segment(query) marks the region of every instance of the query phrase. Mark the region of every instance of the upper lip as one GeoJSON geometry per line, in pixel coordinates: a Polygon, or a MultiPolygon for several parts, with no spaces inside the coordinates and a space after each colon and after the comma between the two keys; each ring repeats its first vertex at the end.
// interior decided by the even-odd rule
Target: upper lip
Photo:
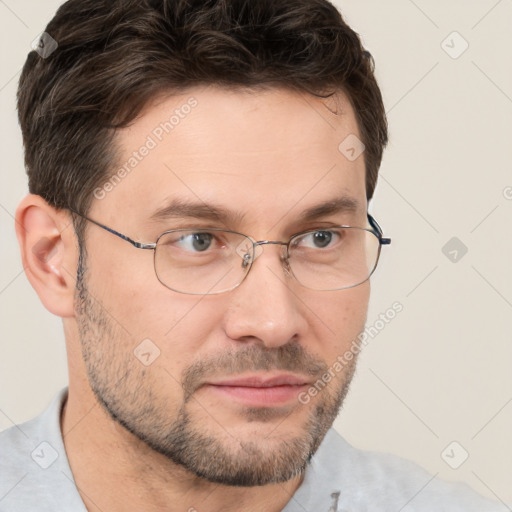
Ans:
{"type": "Polygon", "coordinates": [[[309,384],[310,380],[304,376],[288,374],[281,374],[272,376],[253,375],[234,378],[229,378],[217,381],[208,382],[208,385],[238,387],[245,387],[264,388],[278,386],[300,386],[309,384]]]}

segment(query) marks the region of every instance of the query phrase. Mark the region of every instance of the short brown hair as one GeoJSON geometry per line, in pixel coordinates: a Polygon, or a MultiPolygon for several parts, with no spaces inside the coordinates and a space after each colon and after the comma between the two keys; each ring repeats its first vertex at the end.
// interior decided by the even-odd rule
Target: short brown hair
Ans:
{"type": "Polygon", "coordinates": [[[233,87],[261,87],[284,86],[325,97],[342,89],[349,97],[354,107],[365,152],[367,198],[372,198],[384,147],[387,142],[387,122],[381,94],[373,72],[373,61],[361,44],[359,37],[345,22],[335,7],[325,0],[68,0],[59,9],[45,30],[59,45],[54,52],[46,56],[33,51],[29,54],[20,79],[18,94],[18,113],[23,136],[30,192],[39,195],[56,208],[71,208],[84,214],[88,211],[95,188],[104,181],[116,162],[114,131],[131,123],[153,97],[164,92],[178,92],[193,85],[206,84],[233,87]]]}

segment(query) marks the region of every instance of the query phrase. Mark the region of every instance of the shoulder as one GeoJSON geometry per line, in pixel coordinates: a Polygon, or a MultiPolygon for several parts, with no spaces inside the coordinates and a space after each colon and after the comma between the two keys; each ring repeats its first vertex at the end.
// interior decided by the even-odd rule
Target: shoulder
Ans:
{"type": "MultiPolygon", "coordinates": [[[[29,421],[0,432],[0,512],[8,512],[21,511],[25,512],[36,511],[41,512],[63,510],[71,503],[80,505],[81,501],[76,501],[79,496],[74,485],[65,450],[60,427],[60,413],[67,396],[67,388],[64,388],[53,400],[47,409],[40,415],[29,421]]],[[[72,510],[86,510],[76,507],[72,510]]]]}
{"type": "Polygon", "coordinates": [[[18,425],[14,425],[0,433],[0,496],[4,496],[8,492],[15,492],[15,488],[32,472],[42,465],[48,465],[52,455],[50,438],[54,437],[51,424],[56,423],[49,417],[58,414],[55,410],[50,411],[51,406],[44,413],[29,421],[18,425]]]}
{"type": "Polygon", "coordinates": [[[387,511],[418,512],[484,512],[502,511],[503,507],[482,497],[465,484],[457,483],[449,483],[441,480],[435,475],[431,475],[417,464],[393,455],[359,450],[349,444],[332,428],[327,434],[311,463],[311,474],[309,478],[316,481],[315,486],[325,481],[324,492],[330,496],[339,494],[338,511],[362,510],[383,512],[387,511]]]}

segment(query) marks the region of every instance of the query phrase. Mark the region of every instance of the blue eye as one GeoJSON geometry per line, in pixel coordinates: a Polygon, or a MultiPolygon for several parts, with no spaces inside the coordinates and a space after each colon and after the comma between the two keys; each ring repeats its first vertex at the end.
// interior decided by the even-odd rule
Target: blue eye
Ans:
{"type": "Polygon", "coordinates": [[[211,246],[213,238],[213,235],[209,233],[192,233],[182,236],[177,242],[186,250],[194,252],[204,252],[208,250],[211,246]]]}

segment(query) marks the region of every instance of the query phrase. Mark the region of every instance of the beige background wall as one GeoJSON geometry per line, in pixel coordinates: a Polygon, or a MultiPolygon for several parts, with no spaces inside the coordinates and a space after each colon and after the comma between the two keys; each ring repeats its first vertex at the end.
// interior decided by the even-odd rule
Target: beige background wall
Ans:
{"type": "MultiPolygon", "coordinates": [[[[416,461],[441,478],[465,480],[480,492],[512,505],[512,170],[512,0],[338,0],[337,4],[374,56],[389,115],[391,137],[372,211],[394,243],[384,251],[382,263],[373,280],[373,297],[367,322],[380,332],[368,342],[349,398],[336,426],[355,446],[394,453],[416,461]],[[404,309],[383,328],[376,320],[398,300],[404,309]]],[[[15,238],[12,219],[17,203],[26,191],[21,138],[15,114],[15,95],[18,76],[32,40],[40,33],[61,1],[57,0],[1,0],[0,5],[1,48],[0,87],[1,124],[0,253],[0,430],[36,415],[67,380],[63,336],[59,319],[45,311],[23,274],[15,238]]]]}

